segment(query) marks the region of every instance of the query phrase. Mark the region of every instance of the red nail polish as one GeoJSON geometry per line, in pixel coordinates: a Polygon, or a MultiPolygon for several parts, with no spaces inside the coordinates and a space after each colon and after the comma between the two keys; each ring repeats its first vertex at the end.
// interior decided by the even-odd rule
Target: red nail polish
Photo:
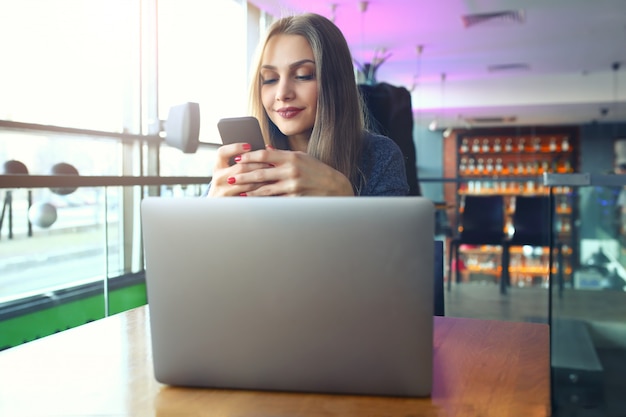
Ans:
{"type": "Polygon", "coordinates": [[[229,177],[227,180],[228,184],[235,184],[236,180],[235,177],[229,177]]]}
{"type": "Polygon", "coordinates": [[[248,196],[247,195],[247,193],[243,192],[239,194],[239,196],[244,197],[248,196]]]}
{"type": "Polygon", "coordinates": [[[243,148],[246,152],[247,151],[251,150],[251,145],[247,143],[245,143],[243,144],[243,148]]]}
{"type": "Polygon", "coordinates": [[[238,155],[234,157],[234,161],[237,163],[241,161],[241,155],[238,155]]]}

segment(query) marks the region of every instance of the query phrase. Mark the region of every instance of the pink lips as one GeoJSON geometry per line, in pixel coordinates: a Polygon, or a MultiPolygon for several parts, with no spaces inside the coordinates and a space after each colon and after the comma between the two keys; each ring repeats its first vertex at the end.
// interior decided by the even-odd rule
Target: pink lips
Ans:
{"type": "Polygon", "coordinates": [[[282,117],[288,119],[292,118],[298,115],[298,114],[303,110],[295,107],[288,107],[286,108],[281,108],[276,110],[277,113],[282,117]]]}

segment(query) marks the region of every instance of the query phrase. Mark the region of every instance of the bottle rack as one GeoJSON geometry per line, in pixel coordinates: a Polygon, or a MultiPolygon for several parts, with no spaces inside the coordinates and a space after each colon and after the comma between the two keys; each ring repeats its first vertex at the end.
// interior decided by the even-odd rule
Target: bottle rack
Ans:
{"type": "MultiPolygon", "coordinates": [[[[550,188],[543,186],[542,173],[572,173],[577,171],[577,138],[570,133],[559,133],[515,135],[477,134],[470,133],[457,136],[457,175],[459,179],[457,194],[458,213],[462,212],[465,195],[501,195],[505,196],[506,218],[505,233],[510,229],[515,206],[515,197],[522,195],[549,195],[550,188]]],[[[575,203],[576,193],[572,187],[555,187],[551,190],[554,197],[554,239],[562,244],[564,278],[566,282],[571,279],[575,237],[574,233],[575,203]]],[[[509,274],[512,286],[546,285],[550,276],[548,248],[530,248],[512,247],[509,274]]],[[[462,246],[459,253],[466,269],[460,274],[464,280],[485,279],[497,281],[501,274],[500,255],[501,248],[486,246],[476,247],[462,246]]],[[[553,249],[553,265],[557,264],[557,249],[553,249]]],[[[552,274],[558,273],[554,265],[552,274]]]]}

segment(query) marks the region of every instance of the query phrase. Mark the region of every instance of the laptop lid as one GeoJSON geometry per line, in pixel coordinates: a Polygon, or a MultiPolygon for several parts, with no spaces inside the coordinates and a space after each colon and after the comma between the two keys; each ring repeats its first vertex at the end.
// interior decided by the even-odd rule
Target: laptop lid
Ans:
{"type": "Polygon", "coordinates": [[[172,385],[221,388],[399,396],[427,396],[431,393],[433,342],[433,276],[434,206],[423,197],[371,197],[243,198],[168,198],[150,197],[143,200],[141,208],[155,377],[160,382],[172,385]]]}

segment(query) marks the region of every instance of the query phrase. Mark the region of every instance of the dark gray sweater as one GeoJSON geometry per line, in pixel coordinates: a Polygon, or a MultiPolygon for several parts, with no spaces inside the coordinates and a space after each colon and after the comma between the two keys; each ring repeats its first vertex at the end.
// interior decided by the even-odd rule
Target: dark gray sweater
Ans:
{"type": "Polygon", "coordinates": [[[358,191],[358,196],[406,196],[409,190],[404,163],[404,159],[400,149],[397,144],[387,137],[368,133],[364,136],[363,148],[359,168],[365,177],[358,191]]]}

